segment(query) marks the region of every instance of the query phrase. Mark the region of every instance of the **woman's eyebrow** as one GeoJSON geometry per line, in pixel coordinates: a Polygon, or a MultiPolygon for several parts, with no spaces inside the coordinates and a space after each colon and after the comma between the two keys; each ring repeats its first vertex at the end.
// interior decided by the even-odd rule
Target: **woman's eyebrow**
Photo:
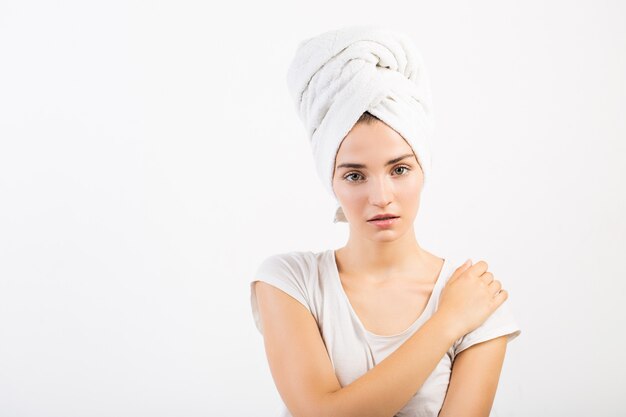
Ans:
{"type": "MultiPolygon", "coordinates": [[[[338,164],[337,168],[343,168],[341,167],[352,168],[365,168],[367,167],[363,164],[353,163],[343,163],[339,165],[338,164]]],[[[385,165],[386,166],[391,165],[400,161],[408,157],[411,157],[415,155],[411,154],[406,154],[404,155],[403,155],[388,161],[385,165]]]]}

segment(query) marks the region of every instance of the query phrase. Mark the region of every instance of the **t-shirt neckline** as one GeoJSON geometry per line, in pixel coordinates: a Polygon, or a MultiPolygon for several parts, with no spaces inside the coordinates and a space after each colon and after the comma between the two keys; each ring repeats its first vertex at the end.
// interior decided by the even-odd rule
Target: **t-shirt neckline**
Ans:
{"type": "Polygon", "coordinates": [[[337,286],[342,298],[348,307],[353,317],[365,334],[373,338],[388,339],[398,338],[403,336],[417,326],[424,318],[434,301],[434,294],[438,292],[439,285],[443,280],[442,276],[444,275],[448,261],[446,257],[445,259],[428,300],[422,312],[414,322],[402,332],[392,335],[380,335],[372,332],[366,329],[352,305],[341,283],[339,272],[334,249],[330,249],[330,261],[332,265],[333,278],[337,286]]]}

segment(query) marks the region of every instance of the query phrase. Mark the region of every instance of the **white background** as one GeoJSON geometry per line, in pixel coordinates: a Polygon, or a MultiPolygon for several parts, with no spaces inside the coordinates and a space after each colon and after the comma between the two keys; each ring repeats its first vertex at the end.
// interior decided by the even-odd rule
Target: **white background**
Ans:
{"type": "Polygon", "coordinates": [[[348,1],[219,3],[179,1],[0,1],[0,416],[277,416],[281,405],[265,357],[262,338],[251,318],[249,282],[259,262],[270,254],[294,250],[321,250],[341,247],[347,239],[347,224],[333,224],[334,203],[317,178],[305,133],[287,92],[285,74],[299,40],[348,24],[381,23],[410,34],[421,51],[431,77],[436,125],[431,188],[424,192],[416,226],[418,242],[432,253],[487,260],[491,270],[509,291],[511,306],[523,333],[510,344],[491,416],[617,416],[626,413],[623,402],[625,285],[626,211],[626,7],[621,1],[348,1]]]}

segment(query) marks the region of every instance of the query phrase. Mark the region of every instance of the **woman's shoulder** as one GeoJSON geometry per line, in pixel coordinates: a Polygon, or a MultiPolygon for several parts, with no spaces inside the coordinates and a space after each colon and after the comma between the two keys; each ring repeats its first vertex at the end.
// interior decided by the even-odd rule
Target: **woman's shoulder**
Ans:
{"type": "Polygon", "coordinates": [[[270,272],[293,275],[301,277],[306,277],[310,276],[319,269],[321,263],[325,261],[324,257],[328,254],[328,251],[304,251],[295,250],[291,251],[268,254],[261,262],[256,272],[263,271],[263,273],[270,272]]]}

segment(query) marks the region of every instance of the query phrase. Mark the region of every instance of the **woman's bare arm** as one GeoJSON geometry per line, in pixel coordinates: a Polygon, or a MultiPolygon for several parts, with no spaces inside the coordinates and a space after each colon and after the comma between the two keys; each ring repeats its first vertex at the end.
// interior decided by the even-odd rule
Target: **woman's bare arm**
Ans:
{"type": "Polygon", "coordinates": [[[465,417],[489,417],[494,400],[506,352],[507,336],[501,336],[472,346],[462,351],[456,356],[453,364],[449,386],[446,396],[438,417],[453,417],[461,415],[465,417]]]}
{"type": "Polygon", "coordinates": [[[391,417],[401,409],[421,387],[446,352],[460,335],[449,324],[447,316],[435,314],[403,344],[375,367],[342,389],[336,376],[315,320],[308,310],[285,292],[265,282],[259,281],[255,284],[257,298],[264,334],[265,348],[272,375],[280,395],[293,417],[391,417]]]}

